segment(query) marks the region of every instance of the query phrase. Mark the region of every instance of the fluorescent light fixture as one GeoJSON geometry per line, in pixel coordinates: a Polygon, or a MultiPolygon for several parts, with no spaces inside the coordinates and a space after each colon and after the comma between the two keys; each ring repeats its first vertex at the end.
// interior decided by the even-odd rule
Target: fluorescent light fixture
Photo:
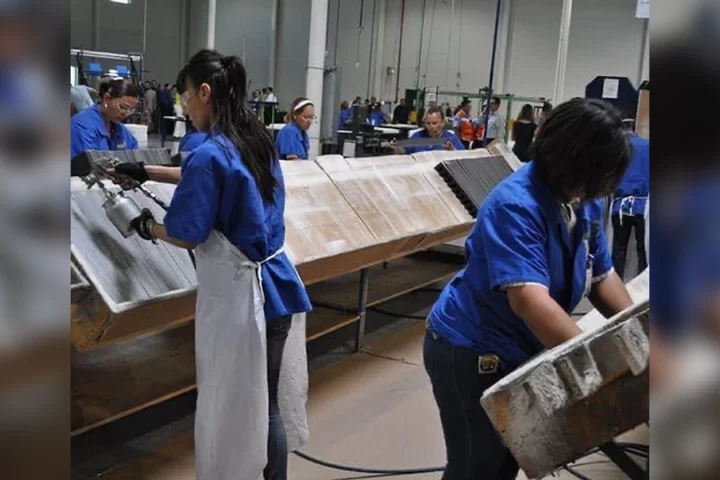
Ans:
{"type": "Polygon", "coordinates": [[[114,3],[128,5],[131,3],[131,0],[110,0],[111,3],[114,3]]]}

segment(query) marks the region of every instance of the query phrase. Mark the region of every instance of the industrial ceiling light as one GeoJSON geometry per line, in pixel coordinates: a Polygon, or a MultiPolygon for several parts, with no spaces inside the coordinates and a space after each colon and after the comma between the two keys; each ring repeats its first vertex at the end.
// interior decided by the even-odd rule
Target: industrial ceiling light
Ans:
{"type": "Polygon", "coordinates": [[[112,4],[113,3],[116,3],[125,5],[129,5],[131,2],[131,0],[110,0],[112,4]]]}

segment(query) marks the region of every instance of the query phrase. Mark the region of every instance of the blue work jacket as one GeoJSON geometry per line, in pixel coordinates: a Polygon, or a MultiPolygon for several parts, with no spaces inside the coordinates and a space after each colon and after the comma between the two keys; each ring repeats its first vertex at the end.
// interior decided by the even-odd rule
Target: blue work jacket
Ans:
{"type": "MultiPolygon", "coordinates": [[[[410,155],[418,152],[440,150],[445,150],[444,145],[421,145],[403,147],[403,149],[405,154],[410,155]]],[[[441,137],[442,138],[450,140],[456,150],[467,150],[463,144],[455,134],[447,130],[443,130],[441,137]]],[[[427,130],[423,129],[411,135],[410,139],[421,138],[428,138],[429,136],[427,130]]]]}
{"type": "Polygon", "coordinates": [[[120,123],[112,122],[111,127],[111,132],[107,131],[104,120],[98,106],[94,105],[73,116],[71,120],[71,159],[86,151],[97,150],[103,151],[132,150],[139,148],[138,142],[126,126],[120,123]]]}
{"type": "Polygon", "coordinates": [[[626,215],[641,216],[645,214],[649,194],[650,178],[650,151],[649,140],[643,138],[633,133],[630,138],[633,153],[632,154],[631,162],[623,178],[614,195],[611,210],[611,215],[626,215]]]}
{"type": "MultiPolygon", "coordinates": [[[[188,156],[164,222],[167,234],[173,238],[200,244],[206,241],[214,228],[221,233],[251,261],[260,262],[268,258],[283,247],[285,238],[284,214],[285,192],[282,173],[278,160],[273,163],[273,174],[278,183],[274,196],[274,204],[264,200],[253,176],[244,162],[237,148],[223,135],[212,135],[188,156]]],[[[262,286],[265,298],[264,312],[268,321],[296,313],[312,311],[309,298],[297,272],[286,255],[281,253],[264,264],[262,270],[262,286]]]]}
{"type": "Polygon", "coordinates": [[[309,138],[306,131],[302,130],[297,123],[293,122],[286,124],[278,133],[275,140],[275,145],[279,155],[279,158],[285,160],[290,155],[295,155],[300,159],[307,160],[309,157],[309,138]]]}
{"type": "Polygon", "coordinates": [[[576,225],[571,233],[559,203],[549,189],[540,182],[535,173],[535,165],[531,162],[498,184],[480,207],[476,224],[466,242],[467,264],[443,290],[429,317],[429,328],[454,345],[471,349],[481,355],[498,355],[502,372],[509,372],[545,348],[523,321],[511,308],[506,291],[507,287],[525,284],[538,284],[548,288],[550,295],[567,313],[571,313],[589,290],[591,284],[604,278],[612,271],[612,262],[603,228],[603,200],[585,203],[576,210],[576,225]]]}

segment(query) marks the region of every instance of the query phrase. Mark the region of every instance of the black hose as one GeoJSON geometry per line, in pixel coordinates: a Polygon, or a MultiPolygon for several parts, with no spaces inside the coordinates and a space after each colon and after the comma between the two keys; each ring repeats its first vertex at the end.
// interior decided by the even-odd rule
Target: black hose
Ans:
{"type": "Polygon", "coordinates": [[[358,467],[346,466],[329,462],[315,458],[299,451],[292,452],[303,459],[321,466],[337,470],[357,473],[385,475],[415,475],[428,473],[443,472],[445,467],[432,467],[413,469],[387,470],[362,468],[358,467]]]}

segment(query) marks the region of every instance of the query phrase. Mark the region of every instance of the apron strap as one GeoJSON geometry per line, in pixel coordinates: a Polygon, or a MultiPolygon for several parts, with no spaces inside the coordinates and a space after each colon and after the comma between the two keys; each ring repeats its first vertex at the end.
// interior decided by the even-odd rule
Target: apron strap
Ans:
{"type": "Polygon", "coordinates": [[[283,246],[275,252],[266,258],[259,262],[254,262],[253,264],[256,270],[256,274],[258,283],[260,290],[261,298],[264,305],[265,302],[264,291],[262,287],[262,266],[269,261],[275,258],[281,254],[285,251],[283,246]]]}

